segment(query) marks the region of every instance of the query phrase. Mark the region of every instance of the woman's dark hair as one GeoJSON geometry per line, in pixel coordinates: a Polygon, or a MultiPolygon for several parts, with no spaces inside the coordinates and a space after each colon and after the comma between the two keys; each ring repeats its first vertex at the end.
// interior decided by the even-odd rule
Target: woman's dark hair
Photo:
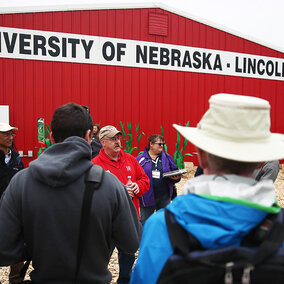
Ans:
{"type": "Polygon", "coordinates": [[[96,126],[98,131],[95,133],[94,132],[94,137],[97,138],[99,138],[100,126],[100,124],[94,124],[94,126],[96,126]]]}
{"type": "Polygon", "coordinates": [[[150,148],[150,143],[154,143],[158,140],[161,140],[164,144],[165,140],[164,137],[160,135],[156,134],[152,134],[154,135],[150,135],[148,138],[148,148],[150,148]]]}
{"type": "Polygon", "coordinates": [[[51,128],[53,137],[56,143],[64,141],[67,138],[71,136],[78,136],[84,138],[87,130],[91,130],[91,135],[93,131],[93,121],[88,108],[74,103],[68,103],[56,109],[53,115],[51,123],[51,128]]]}

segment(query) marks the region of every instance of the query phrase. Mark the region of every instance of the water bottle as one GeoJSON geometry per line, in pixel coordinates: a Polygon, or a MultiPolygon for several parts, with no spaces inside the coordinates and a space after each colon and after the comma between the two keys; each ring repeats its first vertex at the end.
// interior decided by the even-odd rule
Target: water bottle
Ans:
{"type": "Polygon", "coordinates": [[[127,180],[128,178],[126,185],[127,188],[131,188],[132,181],[131,180],[131,176],[127,176],[127,180]]]}
{"type": "MultiPolygon", "coordinates": [[[[132,183],[131,176],[127,176],[127,180],[128,178],[126,185],[126,189],[129,189],[127,188],[131,189],[132,187],[131,188],[132,183]]],[[[131,197],[132,199],[134,198],[132,197],[131,197]]]]}

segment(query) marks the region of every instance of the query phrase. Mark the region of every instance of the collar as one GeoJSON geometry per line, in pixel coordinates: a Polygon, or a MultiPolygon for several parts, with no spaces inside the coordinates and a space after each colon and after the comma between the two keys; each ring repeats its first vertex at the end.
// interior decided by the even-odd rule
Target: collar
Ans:
{"type": "Polygon", "coordinates": [[[8,164],[11,159],[12,152],[10,148],[9,151],[6,155],[5,153],[5,163],[8,164]]]}
{"type": "Polygon", "coordinates": [[[105,157],[106,158],[112,162],[116,163],[120,161],[121,160],[122,148],[120,151],[118,155],[118,159],[116,160],[113,159],[109,156],[107,154],[102,147],[102,151],[105,157]]]}
{"type": "Polygon", "coordinates": [[[185,185],[183,191],[184,194],[190,193],[194,193],[198,195],[225,197],[236,199],[244,200],[255,203],[265,206],[271,206],[275,201],[275,189],[272,180],[264,180],[258,182],[252,178],[245,177],[234,175],[224,175],[220,176],[216,175],[204,175],[204,174],[188,181],[185,185]]]}

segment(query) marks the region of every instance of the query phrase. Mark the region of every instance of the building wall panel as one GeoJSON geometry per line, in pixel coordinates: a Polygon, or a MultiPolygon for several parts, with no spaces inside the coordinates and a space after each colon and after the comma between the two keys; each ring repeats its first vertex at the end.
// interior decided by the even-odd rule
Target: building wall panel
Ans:
{"type": "MultiPolygon", "coordinates": [[[[269,100],[272,106],[272,131],[284,132],[284,122],[281,118],[284,103],[283,99],[284,85],[282,81],[278,81],[196,73],[125,67],[53,62],[1,58],[0,63],[1,72],[0,79],[0,104],[10,104],[10,122],[19,128],[16,142],[18,150],[34,150],[37,145],[37,119],[43,117],[50,122],[54,109],[64,103],[72,101],[89,106],[95,122],[99,122],[103,125],[113,124],[119,127],[119,121],[132,123],[132,133],[135,137],[135,124],[140,124],[140,131],[144,131],[148,135],[155,133],[160,133],[160,125],[164,126],[166,141],[171,155],[175,149],[176,133],[172,127],[172,123],[179,123],[184,124],[189,120],[191,126],[195,126],[204,112],[208,107],[208,98],[214,93],[225,92],[249,95],[255,95],[269,100]]],[[[52,12],[0,15],[0,26],[109,37],[173,44],[284,58],[282,53],[208,26],[158,8],[152,9],[131,9],[52,12]],[[167,15],[169,28],[168,36],[149,35],[148,16],[149,12],[167,15]]],[[[145,135],[140,142],[141,150],[147,143],[145,135]]],[[[191,145],[188,150],[195,151],[191,145]]]]}

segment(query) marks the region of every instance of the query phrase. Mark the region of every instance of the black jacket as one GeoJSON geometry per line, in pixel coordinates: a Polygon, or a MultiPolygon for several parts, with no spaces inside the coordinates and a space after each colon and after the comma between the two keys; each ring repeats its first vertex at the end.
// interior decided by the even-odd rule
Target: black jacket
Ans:
{"type": "Polygon", "coordinates": [[[102,145],[99,140],[98,138],[93,138],[91,143],[92,153],[92,158],[96,157],[99,153],[102,147],[102,145]]]}
{"type": "Polygon", "coordinates": [[[5,163],[5,156],[4,152],[0,150],[0,199],[2,194],[8,185],[13,176],[20,170],[24,168],[24,166],[20,158],[18,153],[15,150],[11,149],[11,158],[8,164],[5,163]]]}

